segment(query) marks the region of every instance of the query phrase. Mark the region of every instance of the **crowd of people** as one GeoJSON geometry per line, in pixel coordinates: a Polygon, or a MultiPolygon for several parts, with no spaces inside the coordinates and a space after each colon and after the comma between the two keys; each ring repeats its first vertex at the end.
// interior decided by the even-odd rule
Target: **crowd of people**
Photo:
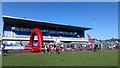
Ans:
{"type": "Polygon", "coordinates": [[[44,43],[42,46],[42,54],[45,53],[53,54],[51,53],[54,52],[55,52],[59,54],[61,50],[62,51],[63,50],[63,46],[62,45],[64,44],[60,44],[48,43],[44,43]]]}
{"type": "Polygon", "coordinates": [[[99,43],[90,44],[88,43],[56,43],[58,44],[52,43],[44,43],[44,45],[42,47],[42,53],[47,53],[52,54],[52,52],[55,52],[59,54],[59,53],[63,51],[68,51],[66,52],[71,51],[84,51],[88,50],[99,51],[102,49],[102,45],[99,43]]]}
{"type": "Polygon", "coordinates": [[[119,45],[115,43],[116,44],[108,45],[108,49],[111,50],[120,48],[119,47],[119,45]]]}
{"type": "MultiPolygon", "coordinates": [[[[62,43],[62,42],[55,44],[57,43],[51,43],[53,42],[49,43],[44,43],[44,45],[42,47],[42,53],[47,53],[52,54],[50,53],[55,52],[59,54],[60,52],[65,51],[67,52],[72,51],[87,51],[88,50],[96,52],[97,51],[102,51],[100,50],[105,49],[107,48],[104,48],[104,45],[101,43],[96,42],[98,43],[93,43],[91,44],[87,42],[85,43],[76,42],[72,43],[62,43]]],[[[115,44],[110,45],[109,44],[107,49],[109,49],[109,50],[118,49],[118,45],[119,46],[117,43],[113,43],[115,44]]]]}
{"type": "MultiPolygon", "coordinates": [[[[84,51],[88,50],[96,52],[97,51],[101,51],[103,47],[102,43],[91,43],[93,44],[86,42],[83,43],[79,42],[67,42],[69,43],[65,42],[67,43],[63,42],[65,43],[61,42],[55,42],[47,43],[49,42],[44,42],[44,44],[42,46],[42,54],[45,53],[53,54],[51,53],[56,52],[58,54],[59,54],[63,51],[69,52],[70,51],[84,51]]],[[[110,50],[114,49],[118,49],[118,44],[114,44],[112,45],[108,45],[108,49],[110,50]]],[[[5,55],[7,52],[8,51],[4,49],[6,45],[7,44],[3,44],[2,49],[5,55]]],[[[24,45],[18,44],[17,43],[14,45],[19,46],[21,45],[22,46],[24,45]]],[[[36,46],[37,46],[37,43],[33,44],[36,46]]],[[[13,45],[12,43],[11,45],[13,45]]]]}

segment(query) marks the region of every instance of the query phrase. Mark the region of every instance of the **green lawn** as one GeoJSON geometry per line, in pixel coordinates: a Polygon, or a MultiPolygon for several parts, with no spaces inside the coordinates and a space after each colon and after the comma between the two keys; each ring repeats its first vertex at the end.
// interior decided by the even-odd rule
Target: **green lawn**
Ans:
{"type": "Polygon", "coordinates": [[[81,51],[67,52],[63,52],[59,54],[54,53],[52,54],[48,54],[32,53],[27,53],[19,54],[4,56],[2,58],[2,65],[5,66],[117,66],[118,64],[118,51],[116,50],[117,51],[113,50],[106,50],[104,51],[99,52],[87,51],[81,51]]]}

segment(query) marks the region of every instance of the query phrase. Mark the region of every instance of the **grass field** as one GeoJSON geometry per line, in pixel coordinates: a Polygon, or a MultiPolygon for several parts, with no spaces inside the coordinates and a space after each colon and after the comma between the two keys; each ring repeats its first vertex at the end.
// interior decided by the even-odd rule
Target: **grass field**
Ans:
{"type": "Polygon", "coordinates": [[[32,53],[25,53],[12,55],[4,56],[2,58],[2,65],[5,66],[118,66],[118,51],[116,50],[105,50],[100,52],[86,51],[79,51],[67,52],[63,52],[59,54],[54,53],[52,54],[48,54],[32,53]]]}

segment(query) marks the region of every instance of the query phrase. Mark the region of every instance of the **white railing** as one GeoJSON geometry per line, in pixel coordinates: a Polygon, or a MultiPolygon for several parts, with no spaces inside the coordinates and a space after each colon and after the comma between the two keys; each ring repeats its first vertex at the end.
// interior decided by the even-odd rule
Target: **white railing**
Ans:
{"type": "MultiPolygon", "coordinates": [[[[54,38],[56,37],[52,38],[47,37],[49,38],[45,37],[47,38],[43,38],[43,40],[48,41],[54,41],[56,39],[62,41],[86,41],[87,43],[88,39],[82,38],[84,39],[80,38],[67,38],[63,37],[63,38],[58,37],[60,38],[54,38]]],[[[30,40],[30,38],[20,38],[8,37],[2,37],[2,40],[30,40]]],[[[37,40],[37,38],[34,39],[37,40]]]]}

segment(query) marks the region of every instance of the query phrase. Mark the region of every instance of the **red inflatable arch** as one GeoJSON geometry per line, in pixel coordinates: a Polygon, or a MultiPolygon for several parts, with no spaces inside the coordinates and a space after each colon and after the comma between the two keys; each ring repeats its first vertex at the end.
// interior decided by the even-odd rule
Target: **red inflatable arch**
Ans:
{"type": "Polygon", "coordinates": [[[41,33],[40,29],[36,28],[34,28],[31,33],[30,38],[30,44],[31,52],[41,52],[41,49],[43,44],[43,40],[42,31],[41,33]],[[33,46],[34,36],[37,35],[38,41],[38,46],[33,46]]]}

